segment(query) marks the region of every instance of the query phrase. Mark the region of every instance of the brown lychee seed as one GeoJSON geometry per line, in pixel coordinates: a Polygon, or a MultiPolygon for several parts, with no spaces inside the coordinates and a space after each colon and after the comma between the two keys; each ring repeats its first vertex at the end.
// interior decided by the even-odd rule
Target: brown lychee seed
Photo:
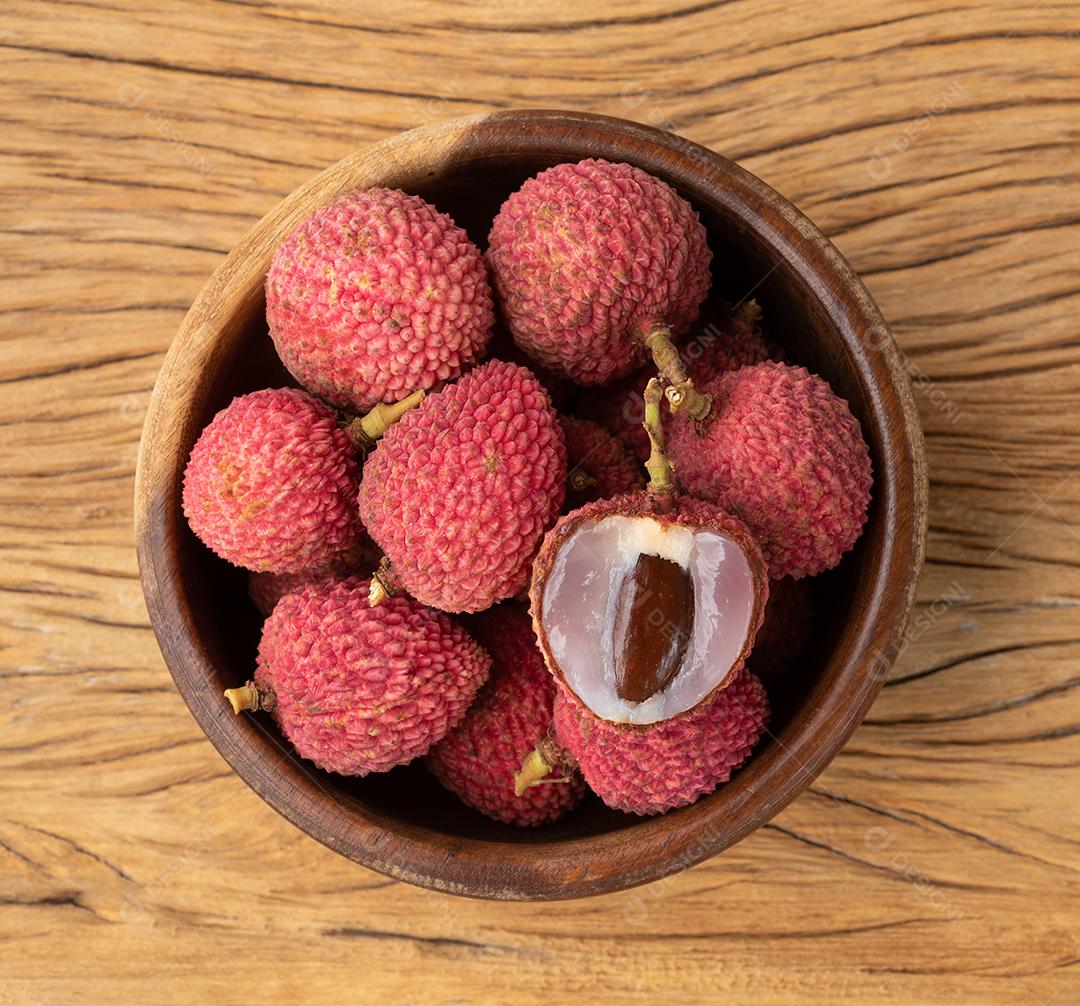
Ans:
{"type": "Polygon", "coordinates": [[[659,418],[660,384],[654,378],[646,392],[646,422],[655,447],[649,461],[650,489],[590,504],[565,516],[546,537],[533,568],[531,596],[534,625],[548,666],[559,681],[596,717],[617,723],[651,725],[689,713],[713,697],[742,667],[761,622],[768,593],[767,566],[746,525],[714,506],[677,493],[672,483],[670,466],[662,452],[659,418]]]}

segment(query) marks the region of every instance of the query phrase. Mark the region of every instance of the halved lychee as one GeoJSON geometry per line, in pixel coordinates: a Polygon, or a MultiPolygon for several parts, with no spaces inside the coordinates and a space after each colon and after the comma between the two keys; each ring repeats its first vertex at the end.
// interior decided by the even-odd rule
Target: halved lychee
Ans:
{"type": "Polygon", "coordinates": [[[586,505],[561,520],[548,536],[534,566],[531,597],[534,622],[546,660],[555,677],[595,715],[611,722],[644,725],[670,719],[693,710],[725,685],[741,667],[752,646],[768,595],[767,569],[760,550],[743,523],[708,504],[678,495],[662,500],[644,491],[586,505]]]}

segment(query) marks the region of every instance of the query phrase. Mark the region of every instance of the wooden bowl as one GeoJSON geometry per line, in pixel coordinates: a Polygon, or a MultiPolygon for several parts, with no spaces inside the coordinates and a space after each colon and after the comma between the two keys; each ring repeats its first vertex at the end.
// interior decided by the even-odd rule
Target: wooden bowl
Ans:
{"type": "Polygon", "coordinates": [[[433,889],[491,899],[562,899],[608,892],[662,878],[731,846],[780,811],[826,766],[868,710],[901,643],[923,553],[927,495],[922,438],[905,370],[888,328],[861,281],[828,240],[781,196],[731,161],[688,141],[629,121],[558,111],[516,111],[465,118],[404,133],[342,160],[294,192],[260,221],[212,275],[190,310],[168,354],[153,393],[141,446],[136,483],[137,546],[146,601],[163,655],[186,702],[211,741],[250,787],[298,827],[341,854],[392,877],[433,889]],[[260,621],[246,595],[246,574],[215,558],[190,532],[181,513],[181,479],[186,460],[200,430],[234,395],[287,381],[266,331],[263,281],[275,247],[308,212],[350,189],[381,185],[419,193],[453,216],[483,248],[490,222],[504,198],[537,170],[588,156],[630,162],[668,181],[695,205],[707,226],[714,255],[714,289],[736,301],[751,294],[763,305],[768,332],[782,343],[792,359],[825,376],[850,403],[870,444],[875,474],[874,497],[866,533],[838,569],[814,580],[819,606],[809,650],[797,671],[771,687],[771,731],[731,782],[687,808],[646,820],[610,811],[593,798],[557,824],[526,831],[499,825],[466,808],[439,787],[418,763],[360,781],[329,775],[296,757],[267,716],[234,716],[221,693],[252,673],[260,621]]]}

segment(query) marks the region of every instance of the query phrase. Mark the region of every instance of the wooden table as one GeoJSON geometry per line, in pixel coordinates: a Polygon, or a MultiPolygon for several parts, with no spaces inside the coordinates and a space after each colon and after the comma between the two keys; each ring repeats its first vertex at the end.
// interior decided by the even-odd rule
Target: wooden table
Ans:
{"type": "Polygon", "coordinates": [[[0,1003],[644,1003],[1080,1003],[1080,468],[1080,2],[762,2],[441,4],[426,0],[377,0],[358,11],[327,2],[13,1],[1,12],[0,328],[0,592],[0,1003]],[[549,907],[469,902],[402,886],[343,861],[287,824],[234,777],[197,728],[165,672],[143,607],[131,534],[132,477],[143,412],[164,351],[198,287],[249,226],[289,190],[352,149],[416,124],[490,108],[577,107],[665,125],[737,159],[803,207],[853,261],[894,326],[915,383],[931,460],[931,525],[927,564],[908,644],[868,719],[826,773],[778,819],[723,856],[651,888],[549,907]]]}

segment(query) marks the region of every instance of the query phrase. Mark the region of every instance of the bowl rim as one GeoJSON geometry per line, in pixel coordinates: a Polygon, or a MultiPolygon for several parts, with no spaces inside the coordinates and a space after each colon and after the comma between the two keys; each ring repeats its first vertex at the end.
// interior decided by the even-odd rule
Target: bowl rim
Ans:
{"type": "Polygon", "coordinates": [[[209,740],[244,781],[290,822],[338,853],[391,877],[434,890],[498,900],[554,900],[611,892],[660,879],[724,850],[776,815],[808,785],[838,752],[867,712],[902,644],[923,558],[927,520],[927,476],[922,434],[906,368],[888,326],[862,281],[830,241],[785,198],[734,162],[684,138],[636,122],[588,113],[538,109],[497,112],[459,118],[404,132],[349,155],[291,192],[250,230],[211,275],[185,317],[158,373],[144,425],[135,477],[135,532],[141,580],[152,626],[177,687],[209,740]],[[589,155],[629,161],[681,187],[720,182],[718,198],[737,218],[752,220],[757,234],[793,269],[821,304],[867,381],[868,409],[880,417],[887,471],[875,472],[875,493],[885,495],[876,518],[885,522],[883,560],[869,578],[861,623],[843,664],[814,689],[829,688],[811,710],[808,700],[786,727],[783,750],[752,758],[739,774],[750,778],[722,808],[705,799],[675,813],[643,819],[632,827],[545,844],[456,837],[372,811],[329,787],[256,717],[235,717],[206,685],[214,670],[213,656],[196,633],[180,567],[178,443],[193,443],[192,412],[217,356],[222,325],[254,307],[272,250],[312,205],[326,204],[346,189],[384,183],[424,165],[432,170],[489,149],[572,161],[589,155]]]}

